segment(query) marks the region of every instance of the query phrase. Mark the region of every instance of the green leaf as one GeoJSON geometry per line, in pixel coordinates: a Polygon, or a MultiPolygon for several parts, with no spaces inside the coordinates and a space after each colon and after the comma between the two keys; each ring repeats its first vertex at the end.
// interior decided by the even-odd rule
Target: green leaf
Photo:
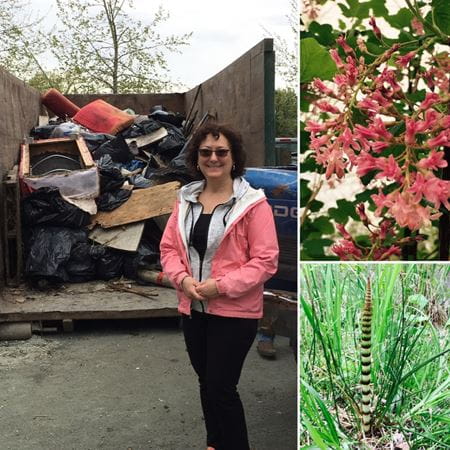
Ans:
{"type": "Polygon", "coordinates": [[[355,198],[358,203],[364,202],[370,200],[370,196],[374,194],[378,193],[378,189],[367,189],[362,192],[358,194],[357,194],[355,198]]]}
{"type": "Polygon", "coordinates": [[[360,108],[352,107],[351,112],[352,116],[352,120],[354,124],[366,125],[368,121],[368,115],[363,112],[360,108]]]}
{"type": "Polygon", "coordinates": [[[450,35],[450,10],[448,0],[432,0],[433,13],[433,17],[435,23],[444,34],[450,35]]]}
{"type": "Polygon", "coordinates": [[[377,17],[381,17],[385,18],[388,14],[389,12],[385,4],[385,0],[372,0],[370,3],[373,13],[373,15],[377,17]]]}
{"type": "Polygon", "coordinates": [[[371,170],[365,175],[361,177],[360,178],[362,183],[366,186],[373,180],[377,172],[377,170],[371,170]]]}
{"type": "Polygon", "coordinates": [[[330,239],[317,239],[311,240],[307,239],[309,240],[304,241],[302,245],[303,245],[303,248],[310,256],[315,257],[323,257],[324,255],[324,247],[329,246],[333,244],[333,241],[330,239]]]}
{"type": "Polygon", "coordinates": [[[305,161],[301,163],[301,169],[302,173],[311,172],[320,173],[321,165],[320,167],[312,157],[308,157],[305,161]]]}
{"type": "Polygon", "coordinates": [[[300,111],[304,112],[308,112],[311,103],[307,99],[302,96],[300,96],[300,111]]]}
{"type": "Polygon", "coordinates": [[[320,201],[316,200],[314,200],[310,203],[309,208],[311,212],[317,212],[321,210],[324,205],[324,203],[320,201]]]}
{"type": "Polygon", "coordinates": [[[425,98],[426,94],[426,91],[424,90],[419,90],[412,93],[406,93],[406,95],[407,99],[413,103],[418,103],[422,102],[425,98]]]}
{"type": "Polygon", "coordinates": [[[337,208],[330,208],[328,211],[329,216],[337,222],[345,225],[350,217],[356,220],[360,219],[355,210],[355,206],[354,202],[351,202],[343,199],[337,201],[337,208]]]}
{"type": "Polygon", "coordinates": [[[312,22],[309,26],[309,31],[312,36],[322,45],[326,47],[333,46],[335,43],[335,37],[333,33],[333,28],[328,24],[320,24],[316,22],[312,22]]]}
{"type": "Polygon", "coordinates": [[[416,294],[409,296],[409,302],[417,304],[420,308],[425,308],[428,304],[428,300],[424,295],[420,294],[416,294]]]}
{"type": "Polygon", "coordinates": [[[301,59],[300,78],[301,83],[306,83],[312,81],[315,77],[325,80],[331,79],[335,74],[337,69],[335,64],[331,57],[325,48],[318,43],[314,38],[307,38],[300,41],[300,55],[301,59]]]}
{"type": "Polygon", "coordinates": [[[308,200],[310,198],[312,191],[308,188],[309,180],[301,179],[300,182],[300,201],[301,205],[305,205],[308,200]]]}
{"type": "Polygon", "coordinates": [[[334,227],[331,223],[329,218],[325,216],[321,216],[316,219],[312,222],[312,226],[316,228],[317,230],[321,231],[322,235],[335,233],[334,232],[334,227]]]}
{"type": "Polygon", "coordinates": [[[361,19],[369,17],[369,7],[367,3],[362,3],[358,0],[346,0],[348,5],[347,6],[339,2],[339,7],[341,8],[342,12],[345,17],[354,18],[356,17],[361,19]]]}
{"type": "Polygon", "coordinates": [[[355,237],[355,240],[358,245],[365,247],[369,247],[371,246],[371,242],[369,237],[364,235],[360,235],[355,237]]]}
{"type": "Polygon", "coordinates": [[[413,17],[414,17],[412,12],[407,8],[401,8],[397,13],[397,14],[390,16],[389,15],[385,17],[386,21],[393,27],[399,29],[410,26],[411,21],[413,17]]]}

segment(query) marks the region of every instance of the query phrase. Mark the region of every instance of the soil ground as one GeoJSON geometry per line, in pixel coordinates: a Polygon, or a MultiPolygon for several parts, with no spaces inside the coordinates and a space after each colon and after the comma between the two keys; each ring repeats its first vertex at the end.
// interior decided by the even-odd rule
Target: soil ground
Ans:
{"type": "MultiPolygon", "coordinates": [[[[205,449],[205,434],[195,375],[189,363],[178,319],[167,319],[88,321],[75,322],[75,332],[40,336],[35,335],[28,341],[0,341],[0,449],[5,450],[48,450],[91,449],[132,450],[157,449],[166,450],[205,449]]],[[[245,408],[252,450],[292,450],[297,448],[297,397],[296,366],[292,350],[286,338],[276,337],[277,360],[266,360],[257,355],[255,343],[247,358],[241,378],[239,391],[245,408]]]]}

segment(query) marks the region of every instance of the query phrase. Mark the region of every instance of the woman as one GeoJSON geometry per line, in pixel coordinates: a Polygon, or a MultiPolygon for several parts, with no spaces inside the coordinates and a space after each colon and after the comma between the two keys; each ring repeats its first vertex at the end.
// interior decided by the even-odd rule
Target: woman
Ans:
{"type": "Polygon", "coordinates": [[[237,390],[237,386],[245,358],[256,336],[258,320],[263,316],[263,283],[277,271],[278,247],[272,211],[262,191],[253,189],[243,177],[245,157],[240,136],[225,125],[207,124],[196,132],[191,141],[187,155],[187,165],[202,178],[185,186],[180,190],[179,198],[162,237],[160,248],[163,269],[177,290],[185,340],[191,363],[199,379],[201,401],[206,425],[208,450],[249,450],[244,412],[237,390]]]}

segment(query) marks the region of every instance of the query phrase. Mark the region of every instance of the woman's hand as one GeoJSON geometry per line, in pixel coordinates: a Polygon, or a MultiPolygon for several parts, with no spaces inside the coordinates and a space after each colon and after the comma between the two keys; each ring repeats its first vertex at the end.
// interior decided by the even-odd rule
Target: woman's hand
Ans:
{"type": "Polygon", "coordinates": [[[196,300],[201,301],[208,300],[202,294],[198,292],[197,287],[198,287],[200,283],[192,277],[188,276],[187,276],[181,281],[181,286],[185,295],[192,300],[196,300]]]}
{"type": "Polygon", "coordinates": [[[218,296],[219,294],[217,287],[216,280],[211,278],[208,279],[196,285],[196,291],[201,295],[208,298],[213,298],[218,296]]]}

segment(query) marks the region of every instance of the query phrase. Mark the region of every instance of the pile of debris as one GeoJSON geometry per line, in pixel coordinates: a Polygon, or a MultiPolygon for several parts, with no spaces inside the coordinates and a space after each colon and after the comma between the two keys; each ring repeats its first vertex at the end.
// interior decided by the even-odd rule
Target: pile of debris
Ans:
{"type": "Polygon", "coordinates": [[[79,108],[53,88],[43,96],[43,104],[58,116],[46,124],[33,128],[22,146],[19,172],[25,264],[24,269],[25,278],[35,287],[44,288],[68,282],[82,282],[98,279],[107,280],[123,276],[143,282],[163,283],[159,258],[159,244],[166,221],[175,201],[177,188],[193,180],[186,167],[184,154],[193,130],[192,121],[178,113],[169,112],[162,106],[154,106],[147,115],[137,115],[132,111],[122,111],[100,99],[79,108]]]}

